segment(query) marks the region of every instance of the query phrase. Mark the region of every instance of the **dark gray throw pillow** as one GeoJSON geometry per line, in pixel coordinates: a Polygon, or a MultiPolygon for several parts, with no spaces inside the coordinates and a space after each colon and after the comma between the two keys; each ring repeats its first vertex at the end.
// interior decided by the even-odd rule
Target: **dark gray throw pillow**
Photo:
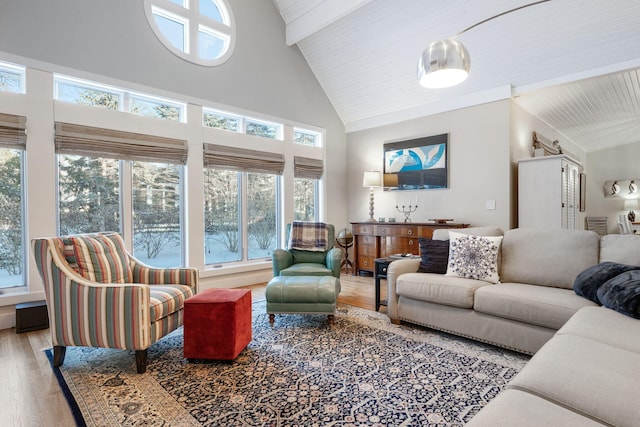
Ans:
{"type": "Polygon", "coordinates": [[[421,256],[421,261],[417,272],[426,273],[446,274],[449,255],[449,240],[435,240],[424,238],[419,238],[419,244],[421,256]]]}
{"type": "Polygon", "coordinates": [[[604,283],[597,291],[597,295],[603,306],[607,307],[629,316],[640,319],[640,270],[630,270],[622,273],[604,283]]]}
{"type": "Polygon", "coordinates": [[[639,270],[640,266],[635,266],[611,262],[604,262],[590,267],[577,275],[573,287],[576,294],[599,304],[602,304],[597,295],[598,289],[606,282],[624,272],[634,270],[639,270]]]}

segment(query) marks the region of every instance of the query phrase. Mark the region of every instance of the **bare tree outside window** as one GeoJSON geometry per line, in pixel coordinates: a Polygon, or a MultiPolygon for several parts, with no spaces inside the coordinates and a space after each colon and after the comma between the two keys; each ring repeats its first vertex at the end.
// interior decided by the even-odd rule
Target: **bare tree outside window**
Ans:
{"type": "Polygon", "coordinates": [[[23,231],[22,208],[22,186],[21,177],[22,151],[10,149],[0,149],[0,281],[0,288],[23,285],[23,231]]]}

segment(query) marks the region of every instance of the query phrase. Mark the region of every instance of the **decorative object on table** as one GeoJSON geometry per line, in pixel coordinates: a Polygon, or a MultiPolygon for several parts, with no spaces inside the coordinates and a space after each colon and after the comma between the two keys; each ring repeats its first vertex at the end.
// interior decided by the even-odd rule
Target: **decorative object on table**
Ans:
{"type": "Polygon", "coordinates": [[[378,222],[384,223],[385,221],[385,217],[379,217],[378,220],[378,222]]]}
{"type": "Polygon", "coordinates": [[[393,223],[397,222],[396,221],[396,218],[394,217],[389,217],[388,220],[388,222],[393,223]]]}
{"type": "Polygon", "coordinates": [[[624,203],[624,209],[629,211],[627,216],[630,222],[634,222],[635,220],[636,215],[635,214],[634,209],[639,209],[640,207],[639,203],[637,199],[626,199],[624,203]]]}
{"type": "Polygon", "coordinates": [[[345,257],[341,264],[341,269],[344,265],[346,273],[348,273],[350,267],[353,272],[353,264],[349,257],[349,248],[353,246],[353,242],[354,240],[353,235],[346,227],[337,235],[336,242],[339,247],[343,248],[345,253],[345,257]]]}
{"type": "Polygon", "coordinates": [[[432,136],[422,137],[407,140],[385,143],[383,147],[384,163],[384,187],[385,191],[404,190],[433,189],[442,189],[448,187],[448,134],[441,134],[432,136]]]}
{"type": "Polygon", "coordinates": [[[410,253],[402,253],[398,254],[389,255],[387,259],[393,260],[408,259],[421,258],[419,257],[421,256],[410,253]]]}
{"type": "Polygon", "coordinates": [[[422,53],[419,58],[417,70],[418,79],[421,86],[428,88],[444,88],[453,86],[463,82],[468,76],[470,68],[470,56],[464,45],[455,39],[470,30],[482,24],[502,16],[519,10],[528,7],[540,4],[551,0],[541,0],[514,8],[482,20],[466,28],[452,37],[445,39],[432,42],[422,53]]]}
{"type": "Polygon", "coordinates": [[[405,218],[404,221],[405,223],[409,223],[411,222],[410,217],[411,213],[415,212],[416,211],[418,207],[417,202],[417,198],[416,196],[415,203],[417,204],[413,205],[411,203],[411,198],[409,198],[409,205],[405,205],[405,201],[403,197],[400,207],[397,202],[395,207],[397,211],[403,213],[405,218]]]}
{"type": "Polygon", "coordinates": [[[369,197],[369,216],[368,221],[375,222],[374,213],[374,188],[381,187],[382,183],[381,173],[378,171],[365,171],[363,178],[363,187],[369,187],[370,194],[369,197]]]}
{"type": "Polygon", "coordinates": [[[446,223],[454,221],[453,219],[429,219],[429,221],[432,221],[437,224],[446,224],[446,223]]]}

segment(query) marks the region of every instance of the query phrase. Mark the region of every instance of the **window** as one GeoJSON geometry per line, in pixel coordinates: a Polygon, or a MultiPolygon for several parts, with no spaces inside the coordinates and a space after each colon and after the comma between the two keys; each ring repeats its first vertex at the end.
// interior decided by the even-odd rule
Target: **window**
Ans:
{"type": "Polygon", "coordinates": [[[240,117],[227,114],[219,112],[213,110],[203,109],[203,126],[227,130],[235,132],[240,132],[242,127],[242,118],[240,117]]]}
{"type": "Polygon", "coordinates": [[[84,156],[59,154],[58,160],[59,231],[63,235],[109,231],[121,232],[120,183],[120,164],[119,160],[84,156]]]}
{"type": "Polygon", "coordinates": [[[319,221],[318,204],[318,190],[319,184],[318,180],[306,178],[294,178],[294,210],[295,208],[294,219],[297,221],[310,221],[314,222],[319,221]]]}
{"type": "Polygon", "coordinates": [[[192,0],[188,1],[172,0],[145,0],[145,10],[149,24],[157,37],[169,50],[181,58],[200,65],[213,66],[223,63],[231,56],[235,42],[235,28],[234,19],[229,6],[226,0],[192,0]]]}
{"type": "Polygon", "coordinates": [[[177,165],[142,162],[132,162],[132,172],[133,212],[134,256],[144,263],[158,267],[175,267],[183,265],[181,214],[182,210],[181,195],[181,167],[177,165]]]}
{"type": "Polygon", "coordinates": [[[238,116],[228,113],[205,108],[203,111],[203,126],[210,127],[257,136],[273,139],[282,139],[283,131],[283,125],[266,121],[238,116]]]}
{"type": "Polygon", "coordinates": [[[322,160],[296,156],[294,158],[294,216],[295,220],[304,221],[319,221],[319,215],[318,208],[319,204],[319,181],[323,174],[323,164],[322,160]]]}
{"type": "Polygon", "coordinates": [[[61,101],[98,107],[119,111],[123,111],[142,116],[182,122],[186,121],[185,113],[186,109],[186,104],[149,95],[136,93],[96,83],[68,77],[57,75],[54,78],[55,89],[54,98],[61,101]]]}
{"type": "Polygon", "coordinates": [[[204,207],[205,225],[205,264],[220,266],[220,263],[269,258],[278,243],[277,217],[278,219],[279,181],[278,176],[282,174],[284,167],[284,156],[279,154],[204,143],[204,171],[205,203],[204,207]]]}
{"type": "Polygon", "coordinates": [[[26,287],[24,279],[25,259],[26,248],[25,243],[24,220],[24,186],[23,182],[24,160],[24,151],[26,144],[26,117],[0,114],[0,293],[23,291],[26,287]]]}
{"type": "Polygon", "coordinates": [[[25,68],[23,67],[3,62],[0,62],[0,91],[19,93],[25,93],[25,68]]]}
{"type": "Polygon", "coordinates": [[[78,80],[68,79],[56,75],[55,82],[55,91],[54,98],[61,101],[100,107],[118,111],[121,110],[123,103],[123,93],[117,89],[78,80]]]}
{"type": "Polygon", "coordinates": [[[61,234],[103,231],[122,231],[122,223],[132,224],[134,255],[147,264],[157,267],[170,267],[181,266],[184,262],[182,217],[183,169],[187,156],[187,141],[59,122],[55,126],[55,143],[58,156],[59,225],[61,234]],[[133,212],[123,212],[123,200],[132,200],[133,212]],[[124,186],[121,182],[131,182],[131,186],[124,186]],[[132,178],[119,180],[121,176],[132,178]]]}
{"type": "Polygon", "coordinates": [[[312,146],[319,147],[321,146],[321,134],[317,132],[306,130],[294,128],[294,141],[299,144],[312,146]]]}

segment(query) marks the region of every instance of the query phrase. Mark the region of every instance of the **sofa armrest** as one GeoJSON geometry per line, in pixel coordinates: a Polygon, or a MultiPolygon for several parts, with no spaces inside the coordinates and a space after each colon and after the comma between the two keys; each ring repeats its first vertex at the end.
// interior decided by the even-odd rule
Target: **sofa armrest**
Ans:
{"type": "Polygon", "coordinates": [[[287,250],[283,249],[275,249],[272,256],[272,261],[273,273],[274,277],[279,276],[281,271],[286,268],[290,267],[293,263],[293,256],[291,252],[287,250]]]}
{"type": "Polygon", "coordinates": [[[396,293],[396,283],[399,276],[406,273],[416,273],[420,263],[420,258],[413,258],[411,259],[402,259],[391,262],[388,267],[387,274],[388,291],[387,306],[387,313],[392,323],[399,323],[398,314],[398,296],[396,293]]]}
{"type": "Polygon", "coordinates": [[[195,294],[198,290],[198,269],[189,267],[181,268],[158,268],[146,265],[129,254],[129,261],[133,276],[133,283],[152,285],[175,284],[191,286],[195,294]]]}
{"type": "Polygon", "coordinates": [[[326,259],[326,266],[331,270],[334,277],[339,278],[343,252],[342,253],[342,249],[334,247],[327,252],[326,259]]]}

